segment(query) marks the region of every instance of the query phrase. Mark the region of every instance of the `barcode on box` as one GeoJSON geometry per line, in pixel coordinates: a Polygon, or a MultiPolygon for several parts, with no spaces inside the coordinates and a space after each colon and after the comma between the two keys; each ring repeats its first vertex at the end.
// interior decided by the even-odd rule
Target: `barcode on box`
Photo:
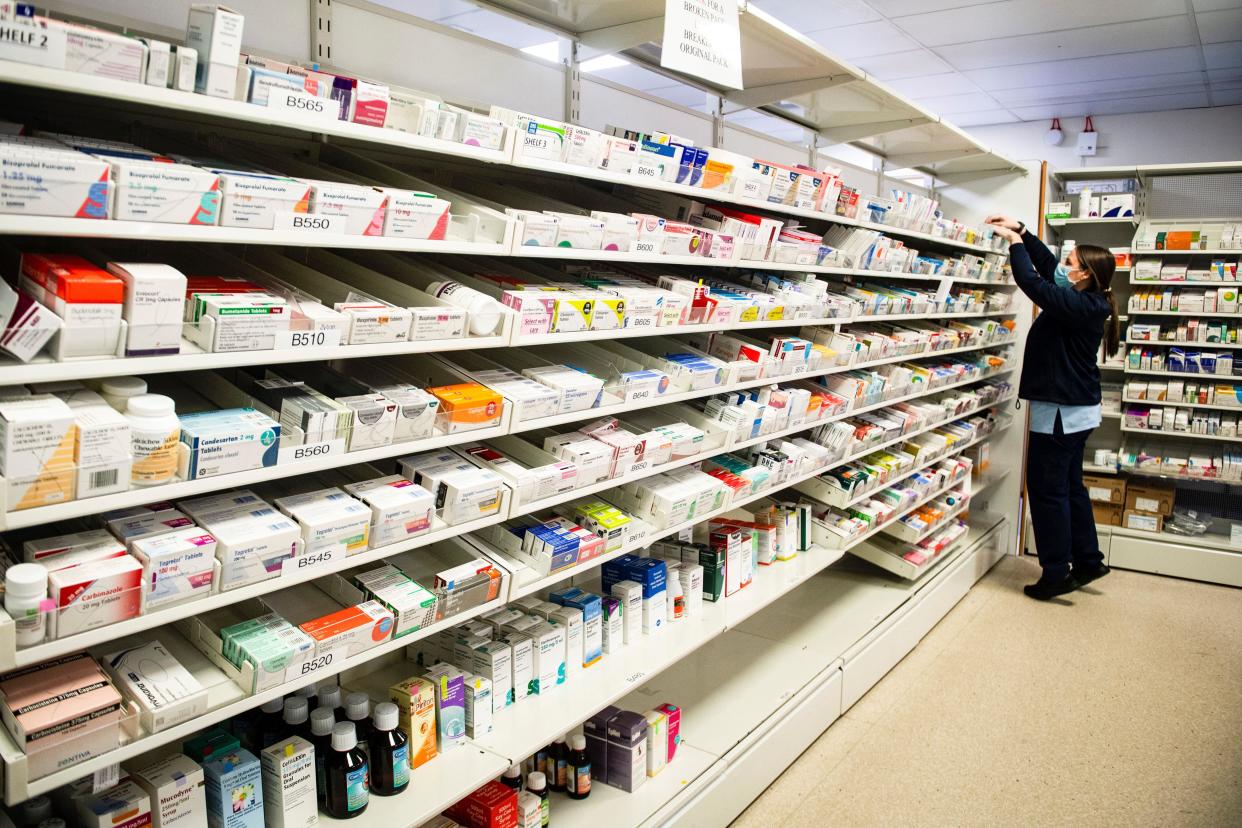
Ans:
{"type": "Polygon", "coordinates": [[[119,469],[109,469],[90,473],[89,478],[89,488],[93,490],[100,488],[104,488],[114,486],[118,483],[119,469]]]}

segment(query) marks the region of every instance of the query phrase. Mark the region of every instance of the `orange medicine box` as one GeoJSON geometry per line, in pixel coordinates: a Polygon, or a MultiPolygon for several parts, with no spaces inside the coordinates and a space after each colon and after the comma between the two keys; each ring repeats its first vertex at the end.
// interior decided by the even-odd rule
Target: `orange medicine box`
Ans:
{"type": "Polygon", "coordinates": [[[447,425],[447,433],[497,426],[500,422],[503,409],[503,402],[500,394],[475,382],[427,388],[426,391],[440,400],[441,413],[447,425]]]}
{"type": "Polygon", "coordinates": [[[389,698],[400,710],[400,725],[409,739],[409,759],[411,768],[416,768],[437,756],[437,736],[435,690],[433,683],[426,678],[414,677],[402,681],[389,688],[389,698]]]}
{"type": "Polygon", "coordinates": [[[388,639],[393,631],[394,615],[377,601],[367,601],[301,624],[300,629],[314,640],[316,645],[316,657],[331,652],[341,651],[341,657],[351,657],[388,639]]]}
{"type": "Polygon", "coordinates": [[[121,279],[78,256],[67,255],[23,254],[21,264],[21,287],[59,316],[65,324],[51,347],[57,358],[112,355],[116,352],[120,336],[125,286],[121,279]]]}

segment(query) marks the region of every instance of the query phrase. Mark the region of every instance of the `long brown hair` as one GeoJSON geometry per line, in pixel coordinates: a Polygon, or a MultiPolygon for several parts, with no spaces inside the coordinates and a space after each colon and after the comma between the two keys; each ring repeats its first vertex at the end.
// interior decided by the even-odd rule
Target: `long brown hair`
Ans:
{"type": "Polygon", "coordinates": [[[1110,357],[1117,353],[1120,342],[1120,322],[1118,308],[1110,285],[1116,270],[1115,256],[1107,249],[1096,245],[1082,244],[1075,247],[1079,265],[1092,281],[1088,289],[1102,294],[1108,301],[1111,312],[1105,328],[1104,344],[1105,354],[1110,357]]]}

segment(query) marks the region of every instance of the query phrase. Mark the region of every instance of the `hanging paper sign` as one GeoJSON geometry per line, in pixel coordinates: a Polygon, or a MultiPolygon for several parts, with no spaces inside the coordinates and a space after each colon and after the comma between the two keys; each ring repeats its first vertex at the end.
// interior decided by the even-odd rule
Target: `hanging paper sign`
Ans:
{"type": "Polygon", "coordinates": [[[666,0],[661,60],[663,67],[698,77],[722,87],[743,89],[741,65],[739,18],[736,0],[666,0]]]}

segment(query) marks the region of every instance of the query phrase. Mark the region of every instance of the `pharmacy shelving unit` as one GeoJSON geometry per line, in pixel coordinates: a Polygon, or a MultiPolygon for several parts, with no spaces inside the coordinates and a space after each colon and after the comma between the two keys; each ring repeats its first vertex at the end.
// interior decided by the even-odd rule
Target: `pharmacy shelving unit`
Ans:
{"type": "MultiPolygon", "coordinates": [[[[1242,287],[1240,280],[1181,279],[1174,281],[1152,280],[1138,277],[1140,261],[1204,268],[1212,261],[1242,262],[1242,244],[1222,247],[1221,234],[1224,225],[1242,223],[1242,162],[1234,162],[1080,168],[1055,172],[1048,200],[1074,200],[1074,196],[1062,196],[1068,181],[1089,187],[1094,180],[1136,179],[1137,211],[1133,221],[1090,219],[1051,220],[1052,230],[1060,238],[1127,248],[1134,264],[1114,277],[1113,288],[1124,315],[1121,357],[1101,362],[1104,383],[1126,382],[1129,378],[1234,381],[1231,375],[1192,374],[1149,367],[1124,359],[1131,346],[1167,352],[1170,347],[1231,352],[1242,345],[1237,342],[1151,341],[1130,334],[1131,324],[1176,325],[1178,318],[1238,320],[1242,315],[1234,311],[1198,313],[1181,310],[1142,310],[1131,307],[1130,298],[1135,291],[1157,287],[1196,289],[1242,287]],[[1154,249],[1156,233],[1172,230],[1200,231],[1207,239],[1199,250],[1154,249]]],[[[1107,417],[1088,443],[1083,472],[1125,476],[1137,483],[1147,479],[1177,486],[1177,507],[1214,517],[1206,535],[1188,536],[1097,524],[1097,533],[1111,566],[1242,587],[1242,513],[1236,506],[1239,481],[1196,478],[1163,466],[1136,468],[1124,462],[1125,451],[1175,449],[1182,456],[1235,450],[1236,438],[1140,429],[1126,424],[1125,419],[1107,417]],[[1096,463],[1096,448],[1119,453],[1119,462],[1096,463]]],[[[1239,410],[1226,405],[1201,405],[1177,402],[1145,403],[1122,396],[1121,411],[1129,405],[1158,405],[1229,412],[1239,410]]]]}
{"type": "MultiPolygon", "coordinates": [[[[781,492],[789,496],[827,470],[957,420],[1003,408],[1013,400],[1011,391],[948,419],[855,451],[679,526],[635,526],[619,550],[552,576],[539,576],[488,546],[480,532],[493,525],[719,454],[950,389],[1016,381],[1028,307],[1010,282],[829,267],[522,248],[508,223],[491,225],[477,219],[455,221],[443,243],[339,236],[324,240],[290,232],[250,232],[127,222],[0,216],[0,237],[49,249],[77,240],[138,251],[153,257],[189,244],[232,250],[327,247],[343,252],[381,250],[453,264],[486,260],[544,266],[588,260],[727,276],[732,268],[784,271],[827,279],[932,285],[945,295],[957,284],[981,284],[1014,296],[1009,306],[968,312],[820,318],[655,329],[659,337],[722,330],[754,331],[954,318],[1015,320],[1012,335],[959,348],[831,366],[537,420],[518,421],[509,409],[495,427],[358,452],[339,451],[266,469],[17,512],[0,507],[0,529],[26,531],[127,506],[386,461],[411,452],[523,433],[777,382],[794,383],[861,367],[955,354],[1006,353],[1003,369],[874,401],[750,440],[724,440],[707,452],[535,502],[504,501],[495,515],[452,526],[437,521],[426,535],[94,630],[18,650],[11,621],[0,612],[0,670],[34,665],[84,648],[97,655],[156,635],[208,690],[209,711],[194,721],[152,734],[130,728],[120,748],[47,774],[32,773],[26,755],[0,730],[4,801],[11,805],[135,757],[174,749],[186,736],[316,681],[334,678],[379,700],[392,682],[418,671],[406,658],[407,646],[507,602],[563,583],[597,584],[602,562],[781,492]],[[502,576],[496,596],[421,630],[251,694],[194,642],[208,630],[200,615],[244,602],[293,600],[317,578],[408,552],[431,568],[471,556],[490,558],[502,576]]],[[[745,590],[583,672],[578,684],[500,714],[494,731],[415,770],[408,793],[372,800],[367,819],[388,826],[417,826],[608,703],[661,695],[687,709],[686,742],[666,772],[632,795],[599,786],[590,800],[558,808],[557,823],[607,819],[617,825],[727,822],[910,649],[1000,556],[1013,551],[1019,487],[1013,459],[1021,455],[1022,429],[1000,416],[990,433],[951,448],[948,457],[987,442],[993,459],[972,484],[968,509],[952,516],[969,523],[968,533],[917,573],[894,574],[857,558],[856,551],[893,522],[838,544],[815,545],[794,559],[763,567],[745,590]],[[730,684],[679,679],[690,664],[735,665],[730,684]],[[786,672],[775,691],[757,679],[772,665],[786,672]],[[789,626],[782,618],[812,616],[812,626],[789,626]],[[739,696],[724,691],[735,684],[748,689],[739,696]]],[[[498,151],[346,123],[300,120],[252,105],[0,61],[0,90],[30,118],[88,134],[91,117],[123,120],[128,138],[139,143],[190,134],[224,154],[232,141],[251,141],[312,159],[339,152],[445,170],[453,176],[500,175],[530,189],[572,190],[588,200],[618,192],[659,193],[760,211],[823,230],[834,224],[879,230],[914,247],[948,254],[996,252],[983,244],[749,199],[738,195],[522,158],[511,135],[498,151]]],[[[800,121],[824,140],[852,142],[884,157],[890,167],[916,166],[942,178],[986,179],[1022,169],[761,12],[745,6],[742,18],[747,90],[735,93],[698,84],[736,106],[765,107],[792,96],[819,119],[800,121]]],[[[651,336],[641,329],[524,338],[509,319],[490,337],[354,346],[316,343],[266,352],[210,353],[186,343],[176,356],[0,363],[0,385],[137,375],[153,376],[308,361],[415,359],[436,373],[453,373],[456,358],[528,346],[651,336]]],[[[411,18],[339,0],[311,12],[336,15],[331,61],[343,70],[374,57],[358,51],[370,34],[418,36],[411,18]]],[[[613,17],[574,29],[556,12],[537,23],[586,41],[611,28],[614,48],[649,61],[664,3],[646,0],[607,9],[613,17]]],[[[285,0],[254,12],[257,17],[306,13],[305,3],[285,0]]],[[[549,14],[531,3],[490,3],[528,20],[549,14]]],[[[943,492],[938,491],[902,508],[893,520],[943,492]]],[[[152,23],[148,32],[166,38],[176,34],[152,23]]],[[[908,475],[942,458],[927,458],[908,475]]]]}

